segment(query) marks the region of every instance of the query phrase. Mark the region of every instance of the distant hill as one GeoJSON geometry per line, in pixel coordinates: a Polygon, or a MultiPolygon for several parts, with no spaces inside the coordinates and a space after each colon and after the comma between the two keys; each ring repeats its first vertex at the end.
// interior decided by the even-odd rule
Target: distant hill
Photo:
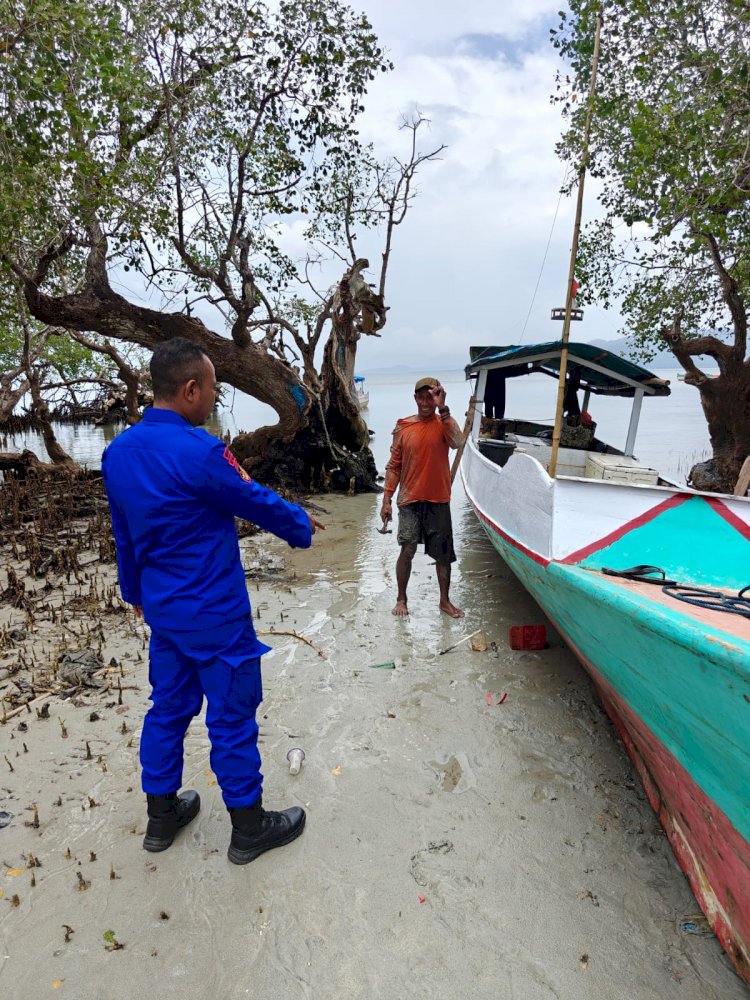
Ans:
{"type": "MultiPolygon", "coordinates": [[[[398,365],[388,367],[372,368],[363,368],[360,372],[359,367],[356,373],[366,376],[389,376],[409,374],[424,374],[425,364],[420,366],[398,365]]],[[[442,368],[431,368],[427,374],[434,375],[449,373],[454,373],[456,370],[463,371],[463,363],[455,368],[446,367],[442,368]]]]}
{"type": "MultiPolygon", "coordinates": [[[[356,374],[367,376],[394,376],[424,374],[437,375],[462,373],[467,360],[457,359],[456,364],[451,367],[446,365],[444,359],[440,367],[431,367],[428,362],[419,365],[405,364],[377,367],[357,367],[356,374]]],[[[595,346],[606,350],[649,368],[679,371],[680,367],[673,354],[667,349],[657,351],[653,360],[647,363],[639,361],[633,357],[632,350],[626,338],[621,337],[609,340],[597,339],[589,342],[595,346]]],[[[704,356],[702,367],[709,369],[716,368],[714,360],[704,356]]],[[[574,332],[570,338],[576,340],[574,332]]],[[[713,336],[719,335],[712,331],[713,336]]]]}
{"type": "MultiPolygon", "coordinates": [[[[627,339],[623,337],[611,340],[605,340],[599,339],[591,341],[593,345],[641,364],[645,364],[634,357],[627,339]]],[[[664,349],[656,352],[654,359],[647,363],[648,368],[662,368],[679,370],[680,366],[671,351],[664,349]]],[[[715,362],[711,358],[709,364],[704,367],[714,367],[715,362]]]]}
{"type": "MultiPolygon", "coordinates": [[[[362,370],[362,374],[366,375],[395,375],[411,373],[415,370],[411,367],[406,365],[395,365],[390,367],[370,368],[366,368],[362,370]]],[[[358,368],[356,373],[360,373],[358,368]]]]}

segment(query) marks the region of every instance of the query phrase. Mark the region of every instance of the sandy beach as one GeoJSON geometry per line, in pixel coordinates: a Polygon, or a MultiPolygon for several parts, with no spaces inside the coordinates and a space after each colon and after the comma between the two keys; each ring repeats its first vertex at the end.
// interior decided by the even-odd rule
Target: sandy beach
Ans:
{"type": "MultiPolygon", "coordinates": [[[[439,614],[433,567],[421,553],[415,560],[408,622],[393,618],[395,535],[377,535],[376,497],[314,497],[329,528],[309,551],[293,551],[263,533],[241,542],[257,629],[275,650],[264,661],[264,701],[260,717],[266,806],[304,805],[309,819],[302,838],[240,869],[226,860],[230,823],[211,769],[205,724],[196,718],[186,740],[184,785],[201,793],[202,813],[169,851],[155,856],[142,851],[146,807],[139,783],[138,739],[149,691],[145,628],[117,605],[114,567],[91,556],[67,588],[80,599],[62,624],[54,610],[31,623],[24,608],[1,603],[0,693],[36,673],[35,696],[44,696],[42,677],[69,652],[89,650],[90,686],[39,701],[0,724],[0,996],[15,1000],[51,995],[86,1000],[270,997],[274,1000],[385,998],[565,1000],[736,1000],[749,996],[712,934],[705,931],[696,903],[585,675],[549,627],[550,648],[536,652],[509,649],[508,626],[543,622],[541,613],[495,554],[459,498],[454,511],[458,554],[452,595],[467,617],[456,623],[439,614]],[[468,642],[441,656],[441,651],[479,628],[494,645],[479,653],[468,642]],[[300,774],[290,775],[285,754],[295,745],[307,753],[300,774]]],[[[3,549],[3,560],[23,574],[24,563],[3,549]]],[[[40,590],[46,581],[36,577],[26,588],[40,590]]]]}

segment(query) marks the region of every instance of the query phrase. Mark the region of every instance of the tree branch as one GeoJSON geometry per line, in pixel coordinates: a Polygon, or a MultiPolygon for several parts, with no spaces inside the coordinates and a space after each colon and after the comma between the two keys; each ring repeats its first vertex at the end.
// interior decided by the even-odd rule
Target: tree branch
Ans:
{"type": "Polygon", "coordinates": [[[736,281],[724,265],[716,238],[711,233],[698,233],[708,245],[714,267],[721,283],[724,298],[732,317],[734,328],[734,356],[738,363],[744,362],[747,345],[747,312],[736,281]]]}
{"type": "Polygon", "coordinates": [[[732,359],[732,348],[712,336],[707,336],[689,340],[685,340],[681,333],[682,313],[678,312],[674,317],[671,326],[662,328],[660,333],[674,355],[683,367],[687,375],[686,381],[696,385],[706,381],[708,377],[696,366],[692,359],[697,356],[706,355],[714,357],[723,372],[726,363],[732,359]]]}
{"type": "Polygon", "coordinates": [[[105,340],[104,343],[98,343],[83,336],[81,332],[70,330],[70,336],[89,350],[106,355],[112,359],[117,367],[120,377],[126,388],[126,399],[127,421],[131,425],[139,422],[140,418],[138,407],[138,399],[141,388],[141,378],[139,373],[129,365],[115,347],[105,340]]]}

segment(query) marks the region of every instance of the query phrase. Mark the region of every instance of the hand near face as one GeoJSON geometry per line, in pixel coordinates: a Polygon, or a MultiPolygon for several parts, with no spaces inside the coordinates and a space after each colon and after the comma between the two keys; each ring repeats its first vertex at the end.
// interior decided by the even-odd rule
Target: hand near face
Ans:
{"type": "Polygon", "coordinates": [[[430,389],[435,405],[441,409],[445,406],[446,392],[445,388],[441,385],[439,385],[430,389]]]}

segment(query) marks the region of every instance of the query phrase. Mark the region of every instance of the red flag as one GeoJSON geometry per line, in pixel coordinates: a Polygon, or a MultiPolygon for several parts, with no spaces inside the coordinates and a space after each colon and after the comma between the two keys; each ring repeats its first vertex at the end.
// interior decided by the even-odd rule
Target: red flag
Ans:
{"type": "Polygon", "coordinates": [[[575,299],[580,288],[580,283],[573,277],[572,284],[572,299],[575,299]]]}

